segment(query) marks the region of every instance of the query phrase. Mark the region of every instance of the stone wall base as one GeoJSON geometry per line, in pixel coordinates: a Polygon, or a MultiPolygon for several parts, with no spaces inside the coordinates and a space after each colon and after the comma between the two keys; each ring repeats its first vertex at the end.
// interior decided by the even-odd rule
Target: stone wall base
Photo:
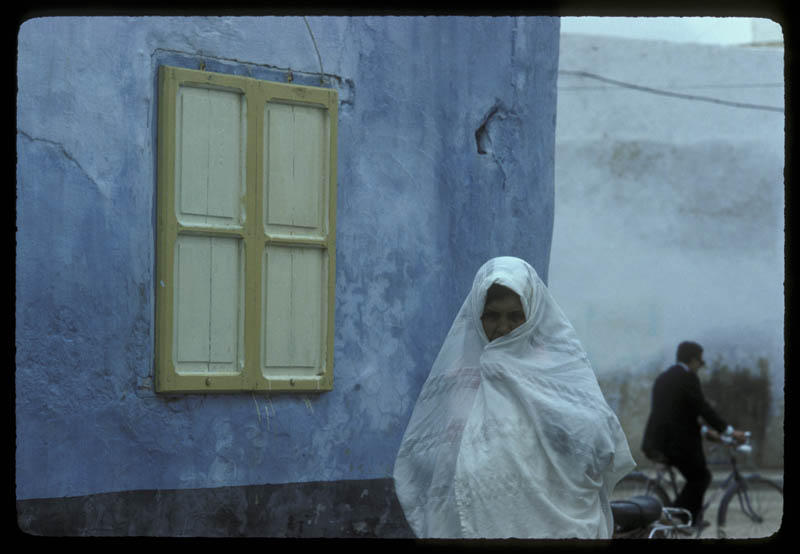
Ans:
{"type": "Polygon", "coordinates": [[[338,481],[258,485],[197,489],[123,491],[74,497],[16,500],[17,520],[21,532],[42,536],[122,536],[201,537],[351,538],[364,537],[387,538],[414,538],[395,494],[392,479],[338,481]]]}

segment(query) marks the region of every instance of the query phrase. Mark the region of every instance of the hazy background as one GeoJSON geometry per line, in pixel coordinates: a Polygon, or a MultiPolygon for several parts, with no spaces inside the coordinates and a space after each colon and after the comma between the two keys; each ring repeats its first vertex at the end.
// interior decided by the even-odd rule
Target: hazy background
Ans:
{"type": "Polygon", "coordinates": [[[716,17],[565,17],[561,18],[561,34],[580,34],[684,43],[726,45],[748,45],[769,43],[774,44],[782,43],[783,39],[781,26],[774,21],[762,18],[716,17]]]}
{"type": "MultiPolygon", "coordinates": [[[[783,44],[780,26],[768,20],[737,18],[641,18],[563,17],[561,23],[556,142],[554,227],[548,286],[578,332],[613,408],[617,411],[638,461],[644,461],[639,450],[654,377],[674,361],[676,345],[685,339],[703,343],[709,368],[699,374],[707,384],[717,368],[744,369],[757,376],[764,366],[769,378],[768,421],[759,445],[763,463],[782,465],[783,422],[784,124],[783,44]]],[[[736,403],[753,400],[749,390],[716,407],[735,425],[753,425],[751,420],[740,421],[736,403]]]]}

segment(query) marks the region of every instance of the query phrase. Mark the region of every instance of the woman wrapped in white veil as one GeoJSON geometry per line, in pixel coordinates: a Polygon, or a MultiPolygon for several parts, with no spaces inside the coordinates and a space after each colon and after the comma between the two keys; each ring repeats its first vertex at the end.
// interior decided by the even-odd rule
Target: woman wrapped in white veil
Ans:
{"type": "Polygon", "coordinates": [[[532,267],[519,258],[505,257],[491,259],[478,270],[471,290],[448,333],[419,396],[397,456],[394,471],[396,493],[411,527],[417,537],[552,538],[609,538],[614,528],[608,499],[617,481],[635,466],[621,426],[603,396],[586,355],[572,327],[532,267]]]}

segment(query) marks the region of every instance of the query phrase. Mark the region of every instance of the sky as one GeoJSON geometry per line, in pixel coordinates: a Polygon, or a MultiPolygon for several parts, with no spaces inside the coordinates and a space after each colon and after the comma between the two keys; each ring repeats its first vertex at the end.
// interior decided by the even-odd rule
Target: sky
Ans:
{"type": "Polygon", "coordinates": [[[561,17],[561,33],[591,34],[629,38],[635,38],[723,45],[745,44],[756,41],[769,41],[782,40],[780,25],[767,19],[724,17],[561,17]]]}

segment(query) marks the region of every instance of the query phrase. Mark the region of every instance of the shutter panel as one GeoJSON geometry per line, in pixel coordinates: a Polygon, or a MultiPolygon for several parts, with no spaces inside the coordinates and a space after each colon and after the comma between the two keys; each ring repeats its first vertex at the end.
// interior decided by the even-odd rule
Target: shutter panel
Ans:
{"type": "Polygon", "coordinates": [[[325,251],[317,248],[300,247],[268,246],[265,251],[264,287],[263,360],[262,370],[265,376],[295,377],[300,376],[315,376],[324,369],[325,358],[324,343],[327,301],[324,294],[327,290],[325,251]]]}
{"type": "Polygon", "coordinates": [[[175,252],[175,279],[176,289],[174,313],[174,359],[176,372],[183,373],[237,372],[242,361],[243,297],[241,241],[237,239],[196,236],[178,236],[175,252]]]}
{"type": "Polygon", "coordinates": [[[244,210],[242,204],[245,190],[246,104],[242,93],[185,85],[178,88],[176,119],[175,197],[177,222],[203,235],[178,233],[174,254],[176,288],[173,326],[174,364],[177,373],[198,373],[237,372],[243,364],[243,271],[242,238],[218,237],[214,232],[215,227],[241,227],[244,210]]]}
{"type": "Polygon", "coordinates": [[[264,213],[265,233],[268,239],[264,254],[262,326],[262,371],[265,376],[283,377],[312,376],[322,374],[325,370],[327,342],[325,338],[328,318],[327,231],[326,209],[329,174],[329,127],[327,111],[318,107],[270,101],[266,104],[264,124],[264,213]]]}
{"type": "Polygon", "coordinates": [[[269,234],[323,238],[326,232],[323,206],[326,202],[326,186],[329,181],[327,144],[329,132],[325,110],[317,108],[270,102],[265,111],[264,155],[265,165],[265,232],[269,234]]]}
{"type": "Polygon", "coordinates": [[[242,211],[241,200],[245,192],[245,138],[246,122],[245,103],[242,94],[197,87],[180,86],[178,96],[178,108],[176,112],[177,154],[176,158],[177,216],[181,223],[201,225],[240,225],[242,211]]]}

